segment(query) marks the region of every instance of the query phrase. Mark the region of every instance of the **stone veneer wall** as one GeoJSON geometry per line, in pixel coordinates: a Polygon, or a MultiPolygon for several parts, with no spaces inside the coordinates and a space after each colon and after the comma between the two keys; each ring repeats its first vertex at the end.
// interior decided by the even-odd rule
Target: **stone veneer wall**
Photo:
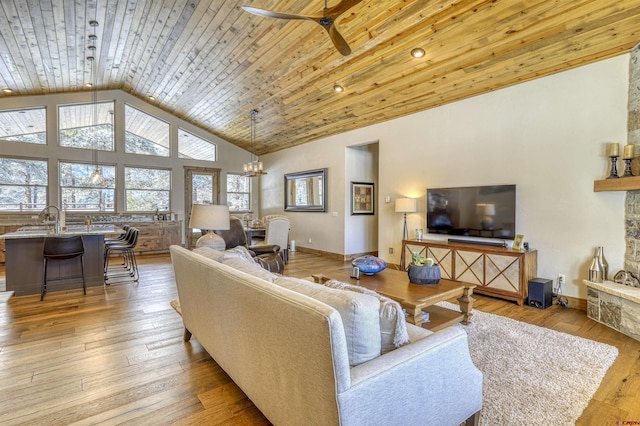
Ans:
{"type": "Polygon", "coordinates": [[[584,281],[588,288],[587,309],[587,316],[592,319],[602,323],[624,334],[637,340],[640,340],[640,288],[636,288],[608,282],[602,283],[595,283],[584,281]]]}
{"type": "MultiPolygon", "coordinates": [[[[640,273],[640,190],[635,191],[627,191],[625,206],[626,249],[624,269],[637,274],[640,273]]],[[[632,48],[629,69],[628,121],[628,138],[627,143],[635,145],[635,154],[637,157],[640,153],[640,44],[632,48]]],[[[634,175],[640,175],[640,159],[636,158],[635,162],[633,166],[634,175]]]]}

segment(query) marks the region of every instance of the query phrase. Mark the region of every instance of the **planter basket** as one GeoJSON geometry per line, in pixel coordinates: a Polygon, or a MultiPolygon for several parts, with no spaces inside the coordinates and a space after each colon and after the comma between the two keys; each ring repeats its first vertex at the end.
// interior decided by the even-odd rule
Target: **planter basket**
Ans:
{"type": "Polygon", "coordinates": [[[416,266],[410,263],[408,270],[408,274],[410,282],[416,284],[422,285],[433,284],[438,284],[441,278],[441,273],[439,265],[427,266],[416,266]]]}

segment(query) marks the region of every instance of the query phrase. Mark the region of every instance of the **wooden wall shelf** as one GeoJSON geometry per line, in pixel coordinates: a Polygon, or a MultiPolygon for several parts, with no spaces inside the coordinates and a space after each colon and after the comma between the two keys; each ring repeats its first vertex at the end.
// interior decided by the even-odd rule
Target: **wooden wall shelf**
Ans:
{"type": "Polygon", "coordinates": [[[606,179],[594,181],[594,192],[611,191],[619,191],[640,190],[640,176],[632,176],[634,177],[629,177],[613,179],[606,179]]]}

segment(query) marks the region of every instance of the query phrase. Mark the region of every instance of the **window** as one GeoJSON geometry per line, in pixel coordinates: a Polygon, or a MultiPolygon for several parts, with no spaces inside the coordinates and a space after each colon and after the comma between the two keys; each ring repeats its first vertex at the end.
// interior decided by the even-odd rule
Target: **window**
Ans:
{"type": "Polygon", "coordinates": [[[125,105],[125,152],[130,153],[148,155],[163,156],[167,157],[170,155],[169,142],[170,125],[167,123],[129,105],[125,105]]]}
{"type": "Polygon", "coordinates": [[[214,176],[211,174],[203,174],[193,173],[191,182],[192,188],[192,204],[213,204],[214,192],[214,176]]]}
{"type": "Polygon", "coordinates": [[[46,144],[46,108],[36,108],[34,109],[29,109],[10,111],[4,111],[0,112],[0,140],[21,142],[37,144],[46,144]]]}
{"type": "Polygon", "coordinates": [[[114,129],[113,125],[114,109],[114,101],[103,102],[61,106],[58,107],[59,134],[59,146],[107,151],[114,151],[114,129]],[[94,121],[94,112],[96,116],[94,121]]]}
{"type": "Polygon", "coordinates": [[[115,166],[98,165],[105,179],[105,185],[100,185],[92,184],[89,179],[96,166],[91,164],[69,163],[62,162],[59,164],[60,178],[60,193],[63,208],[72,211],[115,212],[115,174],[116,170],[115,166]]]}
{"type": "Polygon", "coordinates": [[[157,211],[170,211],[171,170],[145,168],[125,167],[125,210],[129,212],[142,211],[140,212],[157,211]]]}
{"type": "Polygon", "coordinates": [[[39,211],[48,205],[47,195],[48,175],[48,168],[46,160],[33,160],[6,158],[0,158],[0,211],[39,211]]]}
{"type": "Polygon", "coordinates": [[[227,199],[230,211],[250,211],[251,187],[250,178],[239,174],[235,174],[227,173],[227,199]]]}
{"type": "Polygon", "coordinates": [[[178,157],[181,158],[210,161],[216,161],[216,145],[193,134],[182,129],[178,129],[178,157]]]}

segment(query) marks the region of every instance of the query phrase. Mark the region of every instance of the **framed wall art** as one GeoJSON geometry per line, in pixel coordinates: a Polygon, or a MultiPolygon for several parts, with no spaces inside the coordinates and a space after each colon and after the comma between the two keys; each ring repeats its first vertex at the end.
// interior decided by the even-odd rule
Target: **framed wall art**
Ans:
{"type": "Polygon", "coordinates": [[[375,214],[374,183],[356,182],[351,182],[351,215],[371,215],[375,214]]]}

